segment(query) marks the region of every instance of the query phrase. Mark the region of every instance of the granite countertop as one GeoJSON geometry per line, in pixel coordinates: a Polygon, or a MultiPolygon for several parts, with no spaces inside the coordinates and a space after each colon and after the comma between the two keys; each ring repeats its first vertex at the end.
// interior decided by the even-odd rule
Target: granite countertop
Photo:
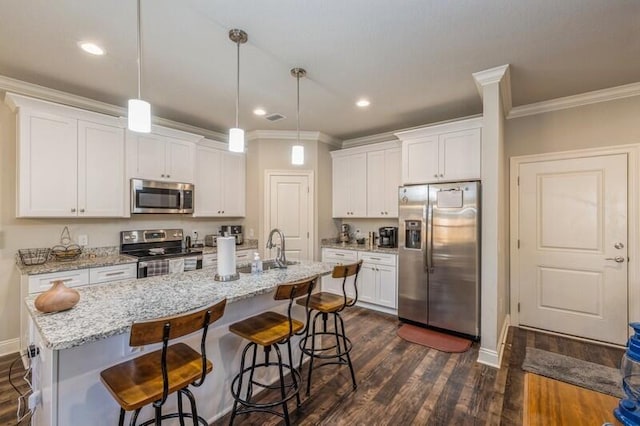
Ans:
{"type": "Polygon", "coordinates": [[[90,257],[82,257],[76,260],[63,262],[61,261],[50,260],[43,264],[39,265],[25,265],[18,261],[16,263],[17,267],[23,275],[33,275],[82,269],[98,267],[111,266],[122,264],[136,263],[138,259],[131,256],[115,254],[90,257]]]}
{"type": "Polygon", "coordinates": [[[375,246],[372,249],[368,244],[346,243],[342,243],[333,241],[329,241],[323,240],[320,248],[329,248],[347,250],[354,250],[359,251],[380,253],[395,254],[399,253],[397,248],[382,248],[375,246]]]}
{"type": "MultiPolygon", "coordinates": [[[[246,240],[242,243],[244,244],[236,245],[236,251],[244,250],[257,249],[258,247],[258,240],[246,240]]],[[[206,246],[204,247],[203,248],[203,254],[213,254],[217,253],[217,247],[212,247],[206,246]]]]}
{"type": "Polygon", "coordinates": [[[45,314],[34,309],[34,301],[37,295],[32,295],[26,298],[25,303],[46,347],[53,350],[67,349],[128,332],[133,322],[174,315],[190,311],[224,298],[230,303],[243,299],[270,292],[276,288],[278,284],[330,273],[334,267],[326,263],[305,261],[284,269],[273,269],[254,275],[241,273],[239,280],[227,282],[215,282],[213,269],[205,269],[183,273],[140,279],[131,279],[77,288],[81,299],[75,307],[67,311],[45,314]]]}

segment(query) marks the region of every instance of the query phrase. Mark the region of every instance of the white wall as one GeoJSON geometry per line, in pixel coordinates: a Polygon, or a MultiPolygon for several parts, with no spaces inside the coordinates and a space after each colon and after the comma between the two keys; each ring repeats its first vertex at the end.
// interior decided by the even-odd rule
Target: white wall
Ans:
{"type": "MultiPolygon", "coordinates": [[[[4,103],[0,103],[0,348],[3,342],[19,337],[19,314],[21,302],[19,295],[19,274],[14,261],[17,250],[21,248],[51,247],[59,243],[60,234],[65,225],[69,227],[72,239],[81,234],[88,235],[89,247],[119,246],[119,232],[123,230],[162,228],[167,227],[183,228],[186,233],[196,229],[201,237],[211,233],[216,233],[222,224],[243,224],[243,219],[208,219],[177,215],[137,215],[129,219],[15,219],[16,181],[16,139],[15,116],[4,103]]],[[[0,99],[4,98],[4,93],[0,93],[0,99]]]]}

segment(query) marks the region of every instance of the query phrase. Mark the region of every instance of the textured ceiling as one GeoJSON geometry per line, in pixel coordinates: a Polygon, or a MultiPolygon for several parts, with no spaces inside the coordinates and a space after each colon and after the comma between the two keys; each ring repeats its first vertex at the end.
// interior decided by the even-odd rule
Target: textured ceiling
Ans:
{"type": "MultiPolygon", "coordinates": [[[[306,68],[309,76],[301,81],[301,129],[318,130],[345,139],[479,113],[482,107],[471,73],[510,63],[514,106],[640,81],[640,0],[268,0],[142,0],[143,67],[143,98],[150,101],[155,115],[222,132],[235,123],[235,45],[227,38],[228,29],[241,28],[249,34],[249,42],[241,47],[241,99],[240,126],[248,130],[295,130],[295,80],[288,71],[295,66],[306,68]],[[250,113],[257,105],[288,117],[274,124],[250,113]],[[368,97],[373,104],[363,111],[353,104],[361,96],[368,97]]],[[[0,74],[122,106],[136,93],[136,2],[132,0],[0,0],[0,74]],[[76,48],[79,40],[96,40],[108,51],[104,57],[92,57],[76,48]]]]}

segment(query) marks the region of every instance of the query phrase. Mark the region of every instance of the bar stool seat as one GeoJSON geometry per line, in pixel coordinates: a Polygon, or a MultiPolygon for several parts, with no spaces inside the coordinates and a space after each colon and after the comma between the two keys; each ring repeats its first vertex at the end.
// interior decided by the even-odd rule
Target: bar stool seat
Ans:
{"type": "Polygon", "coordinates": [[[126,411],[133,411],[129,424],[135,426],[141,409],[151,403],[155,411],[154,418],[143,422],[140,426],[152,424],[160,425],[163,419],[179,418],[180,424],[184,426],[184,418],[192,418],[194,424],[208,425],[205,419],[198,415],[195,399],[188,386],[200,387],[204,382],[206,375],[212,371],[214,365],[206,358],[205,343],[208,327],[223,315],[226,304],[226,298],[206,308],[184,314],[135,323],[131,326],[130,346],[135,347],[162,342],[162,349],[148,353],[105,369],[100,374],[101,381],[120,406],[119,426],[124,426],[126,411]],[[169,345],[170,340],[190,334],[202,329],[201,346],[201,353],[182,342],[169,345]],[[162,408],[169,395],[174,393],[178,395],[178,412],[174,413],[162,414],[162,408]],[[191,406],[191,414],[183,411],[182,396],[187,396],[191,406]]]}
{"type": "Polygon", "coordinates": [[[332,277],[342,279],[342,295],[325,292],[316,293],[311,295],[308,300],[298,299],[296,304],[308,306],[308,312],[306,332],[299,343],[301,353],[298,371],[302,369],[303,358],[306,354],[309,358],[309,363],[307,377],[306,395],[309,396],[313,369],[328,365],[348,365],[354,389],[357,388],[355,373],[350,355],[352,348],[352,342],[346,335],[344,324],[340,312],[346,308],[355,305],[358,296],[357,285],[357,278],[363,262],[361,260],[356,263],[347,265],[336,265],[332,272],[332,277]],[[353,277],[354,298],[348,297],[346,287],[349,277],[353,277]],[[334,325],[332,330],[327,328],[327,324],[330,314],[333,318],[334,325]],[[318,318],[322,318],[322,329],[317,332],[316,327],[318,318]],[[310,314],[316,311],[312,321],[310,314]],[[319,364],[315,364],[316,359],[323,362],[319,364]]]}
{"type": "MultiPolygon", "coordinates": [[[[294,300],[302,296],[307,301],[317,280],[317,277],[278,285],[273,300],[289,300],[287,315],[270,311],[262,313],[230,325],[229,331],[249,341],[244,347],[241,358],[240,372],[232,379],[231,390],[234,402],[230,420],[231,426],[237,415],[255,412],[266,412],[282,417],[286,425],[290,424],[287,402],[296,397],[297,407],[301,404],[299,393],[301,379],[300,374],[293,366],[291,343],[291,336],[307,333],[305,324],[291,317],[291,310],[294,300]],[[256,374],[262,381],[275,366],[279,375],[274,384],[266,383],[255,378],[256,374]],[[269,395],[265,398],[256,398],[254,388],[280,391],[278,395],[269,395]],[[264,349],[264,361],[258,363],[257,356],[258,345],[264,349]],[[288,355],[288,363],[284,361],[280,348],[281,344],[286,348],[288,355]],[[276,354],[276,360],[269,360],[272,349],[276,354]],[[250,364],[246,366],[248,353],[251,351],[250,364]],[[289,379],[285,378],[285,370],[289,371],[289,379]],[[282,407],[282,411],[275,411],[278,406],[282,407]]],[[[305,316],[308,317],[308,310],[305,316]]]]}

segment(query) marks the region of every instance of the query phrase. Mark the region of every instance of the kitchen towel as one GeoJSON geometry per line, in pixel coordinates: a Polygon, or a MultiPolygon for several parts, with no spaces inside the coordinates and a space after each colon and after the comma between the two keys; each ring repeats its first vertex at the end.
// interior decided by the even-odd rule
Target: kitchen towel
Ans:
{"type": "Polygon", "coordinates": [[[158,260],[147,262],[147,277],[157,276],[167,274],[169,271],[169,260],[158,260]]]}
{"type": "Polygon", "coordinates": [[[217,240],[217,250],[218,256],[217,263],[219,276],[224,277],[230,276],[236,274],[235,255],[235,237],[219,237],[217,240]]]}
{"type": "Polygon", "coordinates": [[[171,274],[184,272],[186,270],[186,266],[185,259],[183,258],[179,258],[177,259],[170,259],[168,269],[171,274]]]}
{"type": "Polygon", "coordinates": [[[196,270],[197,266],[197,257],[187,257],[189,258],[184,258],[184,271],[191,271],[196,270]]]}

